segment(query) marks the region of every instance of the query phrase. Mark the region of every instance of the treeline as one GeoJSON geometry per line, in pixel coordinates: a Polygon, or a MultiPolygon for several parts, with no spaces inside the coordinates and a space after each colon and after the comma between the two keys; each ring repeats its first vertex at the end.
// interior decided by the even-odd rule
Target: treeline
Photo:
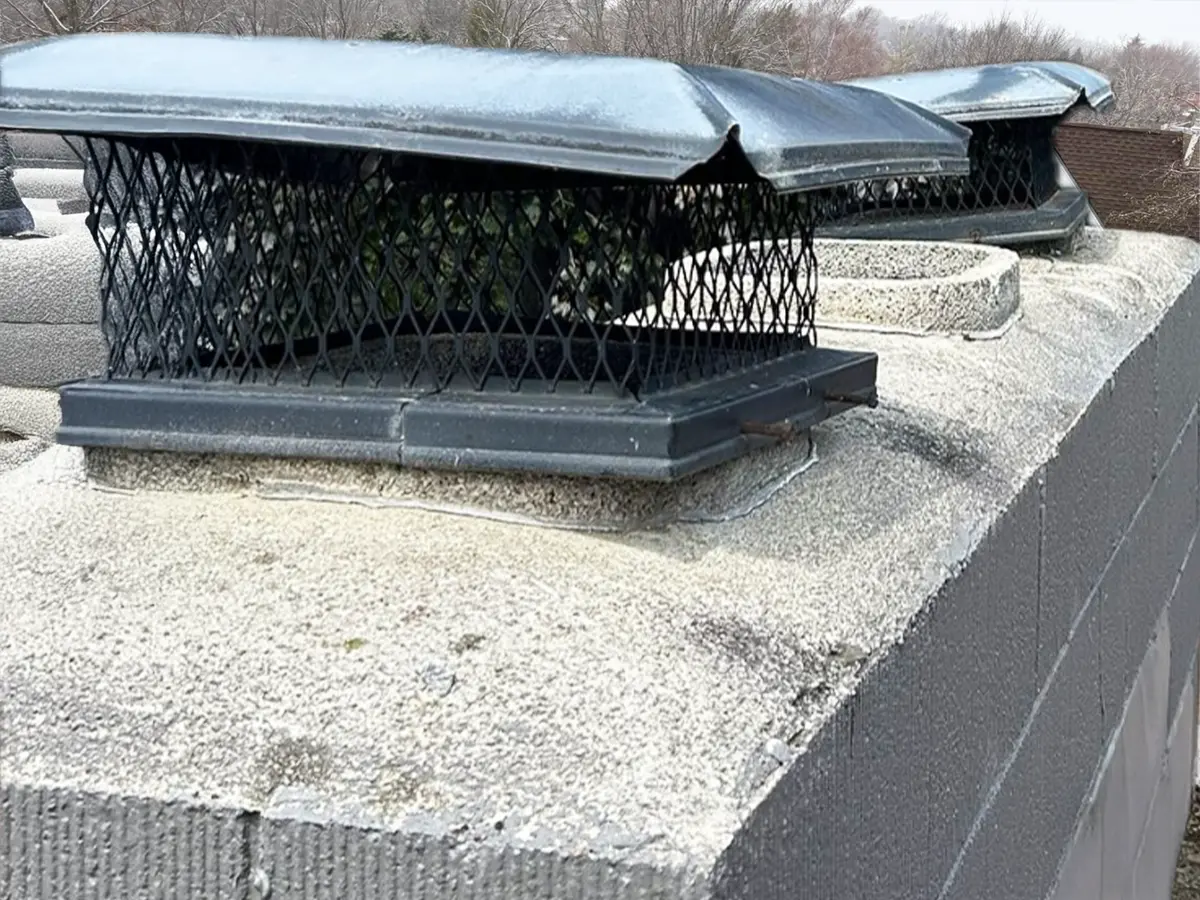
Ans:
{"type": "Polygon", "coordinates": [[[303,35],[334,39],[373,38],[483,46],[656,57],[683,63],[729,65],[827,80],[923,69],[1040,59],[1072,60],[1097,68],[1113,80],[1120,108],[1105,120],[1115,124],[1155,127],[1178,121],[1200,92],[1200,54],[1185,45],[1150,44],[1135,38],[1120,44],[1090,44],[1035,18],[998,17],[980,26],[956,27],[936,17],[898,23],[857,0],[0,0],[4,42],[63,33],[123,30],[303,35]]]}

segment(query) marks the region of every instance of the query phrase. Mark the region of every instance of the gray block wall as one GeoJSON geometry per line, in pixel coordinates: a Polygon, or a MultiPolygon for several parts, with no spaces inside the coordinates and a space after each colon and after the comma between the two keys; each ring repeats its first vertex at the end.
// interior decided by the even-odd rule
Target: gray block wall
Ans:
{"type": "Polygon", "coordinates": [[[55,134],[47,134],[32,132],[9,132],[18,167],[23,168],[44,168],[83,169],[83,163],[78,152],[69,145],[67,139],[55,134]]]}
{"type": "Polygon", "coordinates": [[[717,894],[729,898],[937,898],[941,900],[1040,900],[1047,897],[1152,899],[1169,895],[1149,892],[1152,853],[1174,855],[1182,832],[1190,778],[1178,774],[1191,761],[1196,719],[1193,669],[1200,632],[1200,552],[1195,545],[1200,512],[1200,457],[1196,404],[1200,389],[1200,283],[1194,282],[1153,334],[1135,347],[1047,465],[1037,470],[964,567],[931,604],[758,809],[721,860],[717,894]],[[1113,757],[1122,759],[1122,778],[1107,777],[1113,757]],[[1110,825],[1081,831],[1089,817],[1110,825]],[[1103,893],[1088,895],[1086,885],[1099,883],[1103,893]],[[1141,885],[1132,883],[1141,859],[1141,885]]]}
{"type": "Polygon", "coordinates": [[[100,302],[101,256],[88,232],[81,227],[56,237],[10,243],[0,249],[0,271],[6,276],[0,283],[0,386],[23,388],[55,387],[64,382],[102,371],[108,354],[99,322],[100,302]]]}

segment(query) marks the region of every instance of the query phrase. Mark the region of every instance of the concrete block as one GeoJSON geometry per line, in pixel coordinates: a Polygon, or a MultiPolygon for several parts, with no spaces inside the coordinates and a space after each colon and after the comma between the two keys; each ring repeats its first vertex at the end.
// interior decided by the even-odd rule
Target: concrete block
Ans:
{"type": "Polygon", "coordinates": [[[61,419],[57,391],[46,389],[17,388],[0,385],[0,432],[52,441],[61,419]]]}
{"type": "MultiPolygon", "coordinates": [[[[930,613],[931,665],[919,674],[928,695],[926,716],[931,740],[925,757],[927,783],[938,786],[929,797],[931,840],[946,853],[961,849],[977,814],[1017,742],[1042,686],[1037,671],[1038,636],[1037,632],[1038,586],[1036,566],[1028,563],[1037,558],[1040,485],[1034,477],[978,549],[969,567],[934,600],[930,613]],[[948,769],[938,760],[955,759],[956,765],[948,769]]],[[[947,872],[954,858],[948,857],[939,871],[947,872]]]]}
{"type": "Polygon", "coordinates": [[[1037,570],[1027,562],[1036,558],[1040,495],[1038,482],[1032,479],[998,522],[985,534],[966,567],[942,589],[913,625],[904,641],[871,671],[854,702],[797,763],[731,846],[720,867],[724,879],[719,896],[766,897],[790,884],[800,866],[812,898],[918,896],[925,880],[947,876],[1037,697],[1037,570]],[[752,871],[759,877],[774,871],[775,883],[749,879],[752,871]],[[877,836],[865,846],[861,835],[877,836]]]}
{"type": "Polygon", "coordinates": [[[1197,702],[1197,659],[1193,657],[1179,705],[1173,711],[1174,719],[1167,760],[1168,771],[1175,784],[1170,793],[1175,812],[1174,826],[1180,838],[1184,835],[1191,811],[1195,765],[1200,746],[1197,741],[1197,729],[1200,724],[1200,707],[1197,702]]]}
{"type": "Polygon", "coordinates": [[[1135,867],[1140,865],[1149,868],[1143,879],[1151,878],[1169,885],[1190,802],[1188,789],[1194,748],[1195,698],[1193,670],[1189,669],[1187,701],[1174,713],[1167,731],[1166,694],[1169,639],[1164,622],[1139,671],[1135,688],[1112,736],[1098,776],[1065,859],[1050,900],[1135,900],[1153,895],[1140,893],[1135,882],[1135,867]],[[1162,783],[1167,774],[1166,759],[1177,768],[1182,764],[1185,790],[1163,792],[1162,783]],[[1153,833],[1156,844],[1150,858],[1146,858],[1148,838],[1153,833]],[[1164,797],[1170,797],[1167,811],[1163,810],[1164,797]],[[1164,815],[1175,817],[1164,823],[1164,815]]]}
{"type": "Polygon", "coordinates": [[[1192,794],[1191,773],[1195,755],[1196,705],[1194,696],[1189,690],[1186,703],[1181,706],[1171,731],[1171,739],[1158,770],[1160,775],[1141,839],[1139,851],[1132,868],[1132,884],[1125,900],[1170,900],[1175,872],[1175,866],[1191,805],[1192,794]]]}
{"type": "Polygon", "coordinates": [[[1099,679],[1099,628],[1098,603],[1086,607],[1070,633],[1066,650],[1050,678],[1025,738],[982,813],[979,823],[941,897],[968,900],[1022,900],[1043,895],[1056,876],[1070,837],[1075,833],[1078,814],[1089,791],[1104,747],[1097,687],[1099,679]]]}
{"type": "Polygon", "coordinates": [[[725,900],[783,895],[803,883],[807,899],[826,900],[862,896],[909,896],[918,891],[930,849],[926,837],[932,824],[924,768],[912,764],[922,756],[895,753],[896,746],[927,747],[932,736],[922,717],[928,711],[917,675],[921,656],[932,647],[918,630],[904,643],[913,655],[897,652],[882,660],[873,670],[859,697],[843,708],[759,806],[719,860],[713,896],[725,900]]]}
{"type": "Polygon", "coordinates": [[[1146,339],[1130,353],[1061,445],[1059,454],[1047,464],[1041,561],[1040,670],[1047,671],[1060,651],[1071,623],[1092,591],[1150,487],[1154,472],[1155,411],[1153,402],[1156,349],[1152,338],[1146,339]]]}
{"type": "Polygon", "coordinates": [[[1163,624],[1142,663],[1114,739],[1120,746],[1108,773],[1104,821],[1104,897],[1112,896],[1121,900],[1129,895],[1127,882],[1131,876],[1131,861],[1137,858],[1142,835],[1151,810],[1168,742],[1167,690],[1169,681],[1170,638],[1164,615],[1163,624]]]}
{"type": "Polygon", "coordinates": [[[0,322],[0,385],[23,388],[55,387],[65,382],[102,373],[106,365],[108,351],[98,325],[36,324],[17,324],[0,322]]]}
{"type": "Polygon", "coordinates": [[[66,140],[61,135],[30,132],[8,131],[8,135],[19,167],[69,168],[82,169],[82,161],[66,140]]]}
{"type": "MultiPolygon", "coordinates": [[[[67,324],[98,323],[100,316],[100,288],[102,258],[90,234],[84,228],[72,228],[61,236],[0,243],[0,269],[4,276],[0,281],[0,324],[67,324]]],[[[42,222],[51,217],[34,214],[42,222]]]]}
{"type": "Polygon", "coordinates": [[[706,894],[702,880],[679,869],[634,864],[626,866],[533,848],[524,849],[463,843],[451,835],[431,835],[373,830],[272,816],[268,811],[262,820],[252,877],[268,889],[270,898],[316,900],[388,900],[411,897],[451,897],[466,900],[703,900],[706,894]]]}
{"type": "Polygon", "coordinates": [[[1058,882],[1050,900],[1104,900],[1102,875],[1103,843],[1102,815],[1098,806],[1091,806],[1086,812],[1072,841],[1072,847],[1060,873],[1058,882]]]}
{"type": "Polygon", "coordinates": [[[1110,717],[1124,706],[1125,699],[1145,655],[1145,651],[1160,613],[1178,589],[1179,578],[1196,530],[1196,496],[1199,488],[1192,462],[1197,450],[1196,422],[1193,418],[1116,552],[1100,586],[1102,644],[1105,660],[1102,689],[1109,729],[1114,724],[1110,717]]]}
{"type": "Polygon", "coordinates": [[[74,896],[112,900],[157,900],[169,896],[245,900],[249,817],[240,812],[143,799],[5,784],[0,787],[0,895],[9,900],[57,900],[74,896]]]}
{"type": "Polygon", "coordinates": [[[1200,354],[1195,351],[1200,345],[1200,285],[1192,284],[1165,316],[1157,332],[1156,393],[1157,418],[1156,433],[1156,457],[1161,467],[1200,398],[1200,354]]]}
{"type": "Polygon", "coordinates": [[[14,171],[13,180],[23,197],[59,200],[69,200],[86,199],[82,169],[36,168],[20,168],[14,171]]]}
{"type": "Polygon", "coordinates": [[[1200,542],[1194,534],[1182,571],[1175,587],[1170,606],[1171,656],[1171,668],[1168,699],[1169,709],[1175,710],[1185,687],[1200,639],[1200,542]]]}
{"type": "MultiPolygon", "coordinates": [[[[1105,768],[1100,779],[1097,795],[1084,813],[1084,819],[1098,818],[1101,835],[1101,889],[1095,896],[1100,900],[1125,900],[1132,883],[1132,862],[1136,857],[1144,820],[1144,809],[1141,817],[1135,817],[1129,783],[1126,777],[1128,771],[1127,756],[1129,749],[1126,733],[1118,727],[1112,738],[1105,768]]],[[[1058,900],[1060,895],[1084,897],[1075,892],[1060,873],[1059,888],[1053,900],[1058,900]]],[[[1069,867],[1072,856],[1084,848],[1071,847],[1063,871],[1069,867]]],[[[1158,778],[1141,773],[1151,786],[1151,792],[1158,778]]]]}
{"type": "Polygon", "coordinates": [[[1099,605],[1100,629],[1100,652],[1103,663],[1100,681],[1097,686],[1101,704],[1102,726],[1106,734],[1111,733],[1119,724],[1123,716],[1130,683],[1126,679],[1129,649],[1127,633],[1131,611],[1137,603],[1150,603],[1141,593],[1137,581],[1138,561],[1129,550],[1128,545],[1122,545],[1122,550],[1115,555],[1095,599],[1099,605]]]}

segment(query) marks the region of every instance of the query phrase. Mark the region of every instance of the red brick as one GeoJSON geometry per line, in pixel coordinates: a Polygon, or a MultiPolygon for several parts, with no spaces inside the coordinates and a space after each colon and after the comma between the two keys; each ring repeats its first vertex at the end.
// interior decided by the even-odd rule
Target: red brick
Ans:
{"type": "Polygon", "coordinates": [[[1178,132],[1135,129],[1083,124],[1067,124],[1057,128],[1056,140],[1058,152],[1077,183],[1088,195],[1096,214],[1104,224],[1125,227],[1124,218],[1151,203],[1165,206],[1163,214],[1150,222],[1138,223],[1141,229],[1181,235],[1200,240],[1200,169],[1176,179],[1174,190],[1164,184],[1164,172],[1182,162],[1189,136],[1178,132]],[[1190,194],[1190,202],[1176,205],[1164,204],[1165,197],[1190,194]],[[1183,183],[1196,189],[1180,192],[1183,183]]]}

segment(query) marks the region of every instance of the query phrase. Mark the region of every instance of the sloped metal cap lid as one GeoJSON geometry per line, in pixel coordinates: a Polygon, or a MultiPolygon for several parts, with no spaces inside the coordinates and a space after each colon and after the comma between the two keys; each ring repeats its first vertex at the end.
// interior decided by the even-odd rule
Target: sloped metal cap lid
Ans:
{"type": "Polygon", "coordinates": [[[1115,103],[1110,81],[1099,72],[1069,62],[1024,62],[1009,64],[925,71],[847,81],[843,84],[875,90],[912,103],[956,121],[970,121],[1064,115],[1082,102],[1099,112],[1115,103]]]}
{"type": "Polygon", "coordinates": [[[0,51],[0,127],[64,133],[215,137],[362,148],[560,168],[609,175],[674,180],[733,146],[755,171],[780,190],[808,189],[862,178],[967,172],[967,130],[908,103],[858,88],[713,67],[686,67],[654,60],[474,49],[371,41],[356,42],[166,34],[109,34],[73,36],[15,45],[0,51]]]}

